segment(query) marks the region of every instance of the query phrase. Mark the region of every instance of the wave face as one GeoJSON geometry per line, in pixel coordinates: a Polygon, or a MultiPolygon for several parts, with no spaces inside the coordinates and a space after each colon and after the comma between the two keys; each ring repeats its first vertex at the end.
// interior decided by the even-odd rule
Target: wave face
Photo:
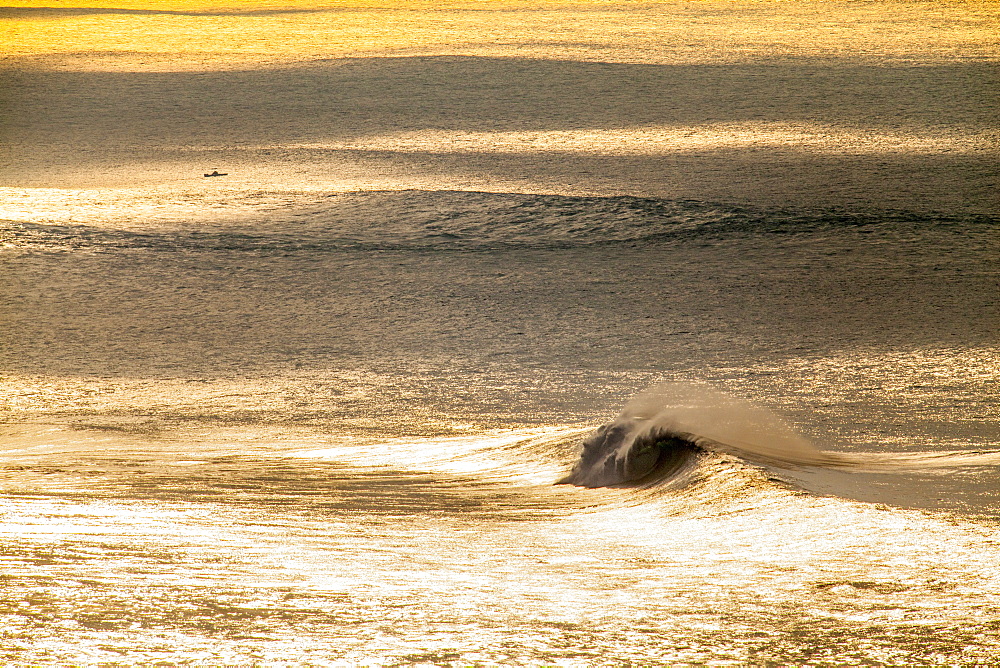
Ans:
{"type": "Polygon", "coordinates": [[[570,474],[559,482],[588,487],[613,486],[671,479],[687,468],[702,454],[708,451],[732,454],[751,461],[789,466],[830,464],[843,461],[839,456],[823,452],[792,431],[772,412],[703,385],[680,383],[663,383],[649,389],[632,399],[613,422],[601,427],[584,439],[580,459],[570,474]]]}
{"type": "Polygon", "coordinates": [[[168,198],[142,203],[152,213],[144,220],[118,220],[113,213],[131,207],[116,205],[114,192],[94,191],[93,198],[67,193],[67,202],[60,202],[58,193],[45,193],[44,201],[10,201],[5,221],[0,219],[0,241],[21,247],[124,249],[250,251],[269,253],[347,250],[476,250],[570,248],[690,240],[714,240],[760,234],[783,235],[831,233],[838,230],[879,231],[898,237],[914,232],[953,231],[957,225],[976,238],[1000,226],[1000,217],[978,214],[947,214],[903,211],[848,211],[833,209],[779,209],[628,196],[592,197],[556,195],[451,191],[374,191],[336,194],[292,193],[279,197],[261,193],[235,194],[209,215],[192,218],[190,208],[168,198]]]}

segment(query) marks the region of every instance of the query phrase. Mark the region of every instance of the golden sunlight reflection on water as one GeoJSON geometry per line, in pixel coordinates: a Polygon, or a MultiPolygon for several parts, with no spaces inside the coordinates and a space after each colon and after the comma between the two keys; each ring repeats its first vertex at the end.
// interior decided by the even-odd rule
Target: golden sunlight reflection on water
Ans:
{"type": "MultiPolygon", "coordinates": [[[[214,476],[223,497],[172,500],[168,478],[122,498],[106,493],[87,499],[8,495],[0,508],[0,535],[4,540],[5,657],[27,647],[53,660],[100,660],[149,661],[183,656],[203,660],[357,661],[468,660],[585,664],[595,661],[681,661],[876,657],[893,663],[912,655],[984,658],[997,649],[996,639],[977,633],[973,619],[1000,604],[996,536],[985,528],[834,499],[808,499],[768,486],[722,462],[715,467],[730,483],[698,485],[651,505],[648,493],[461,481],[403,473],[406,456],[390,468],[358,470],[338,466],[336,478],[321,474],[326,465],[299,452],[294,461],[188,462],[184,476],[214,476]],[[256,482],[235,475],[239,467],[258,466],[269,481],[269,497],[247,493],[256,482]],[[314,505],[279,505],[285,492],[314,505]]],[[[425,448],[450,446],[429,440],[425,448]]]]}
{"type": "MultiPolygon", "coordinates": [[[[586,153],[625,155],[649,155],[728,148],[790,149],[795,151],[836,153],[840,154],[976,152],[997,149],[993,134],[965,135],[944,132],[928,136],[816,125],[762,123],[724,124],[670,128],[660,127],[621,128],[605,130],[498,132],[467,132],[427,131],[367,137],[345,142],[308,143],[258,146],[253,149],[325,149],[329,150],[512,153],[522,154],[535,152],[586,153]]],[[[216,147],[192,146],[187,149],[220,150],[216,147]]]]}
{"type": "Polygon", "coordinates": [[[1000,11],[996,2],[290,2],[79,0],[69,3],[7,0],[0,10],[0,177],[0,253],[0,660],[16,663],[296,663],[596,665],[665,663],[820,664],[990,663],[1000,656],[1000,541],[996,521],[997,414],[995,125],[991,113],[1000,11]],[[685,478],[633,488],[587,489],[552,484],[574,466],[581,435],[614,415],[634,392],[655,381],[696,377],[773,409],[821,448],[844,452],[865,466],[762,468],[733,454],[699,452],[685,478]]]}
{"type": "Polygon", "coordinates": [[[243,3],[190,1],[169,3],[169,10],[158,3],[86,1],[67,7],[38,8],[37,3],[11,0],[0,15],[7,58],[43,58],[43,62],[73,69],[171,70],[188,69],[224,69],[318,58],[397,53],[404,55],[454,54],[505,55],[624,62],[725,62],[762,57],[824,57],[934,61],[996,55],[995,32],[998,22],[994,3],[984,1],[940,4],[899,2],[861,3],[799,2],[795,3],[707,2],[606,3],[602,2],[538,3],[516,2],[360,2],[256,3],[249,13],[243,3]]]}
{"type": "Polygon", "coordinates": [[[267,3],[247,12],[238,2],[118,3],[93,1],[60,8],[15,1],[0,12],[9,111],[10,159],[2,166],[6,183],[28,186],[187,185],[194,191],[213,192],[194,183],[205,169],[228,172],[230,181],[264,190],[409,188],[642,194],[730,201],[919,204],[981,211],[994,200],[990,169],[996,157],[996,137],[984,110],[999,21],[995,3],[826,2],[504,3],[267,3]]]}

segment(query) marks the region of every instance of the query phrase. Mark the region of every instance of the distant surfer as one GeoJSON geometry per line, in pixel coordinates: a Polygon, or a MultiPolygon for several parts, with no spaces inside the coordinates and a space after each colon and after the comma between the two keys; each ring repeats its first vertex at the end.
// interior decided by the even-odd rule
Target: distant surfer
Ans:
{"type": "Polygon", "coordinates": [[[214,170],[210,173],[208,173],[204,174],[204,177],[213,177],[226,176],[229,174],[225,173],[221,173],[216,170],[214,170]]]}

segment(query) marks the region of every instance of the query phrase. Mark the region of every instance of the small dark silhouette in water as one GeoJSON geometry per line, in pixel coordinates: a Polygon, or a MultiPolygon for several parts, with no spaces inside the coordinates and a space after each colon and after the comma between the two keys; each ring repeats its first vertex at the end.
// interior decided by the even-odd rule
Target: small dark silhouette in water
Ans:
{"type": "Polygon", "coordinates": [[[229,174],[225,173],[221,173],[216,170],[214,170],[210,173],[208,173],[204,174],[204,177],[211,177],[226,176],[229,174]]]}

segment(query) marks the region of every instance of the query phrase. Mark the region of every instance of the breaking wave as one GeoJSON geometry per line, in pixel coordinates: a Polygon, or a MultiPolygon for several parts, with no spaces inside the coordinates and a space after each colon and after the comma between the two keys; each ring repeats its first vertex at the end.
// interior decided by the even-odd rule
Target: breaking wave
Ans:
{"type": "Polygon", "coordinates": [[[790,466],[843,464],[847,461],[843,456],[821,451],[789,428],[772,412],[703,385],[664,383],[651,388],[633,398],[613,422],[599,428],[584,439],[579,461],[561,482],[587,487],[597,487],[639,483],[653,479],[669,478],[690,467],[704,454],[710,452],[729,454],[756,463],[790,466]]]}
{"type": "Polygon", "coordinates": [[[616,419],[584,436],[573,468],[558,483],[590,488],[613,487],[653,491],[658,502],[668,503],[675,509],[728,508],[735,499],[752,507],[763,498],[759,495],[809,492],[816,495],[929,510],[957,510],[970,515],[992,516],[996,473],[1000,465],[1000,450],[907,452],[834,452],[822,450],[794,431],[772,412],[703,384],[663,383],[644,391],[628,402],[616,419]],[[941,483],[957,479],[965,483],[946,492],[941,483]]]}

